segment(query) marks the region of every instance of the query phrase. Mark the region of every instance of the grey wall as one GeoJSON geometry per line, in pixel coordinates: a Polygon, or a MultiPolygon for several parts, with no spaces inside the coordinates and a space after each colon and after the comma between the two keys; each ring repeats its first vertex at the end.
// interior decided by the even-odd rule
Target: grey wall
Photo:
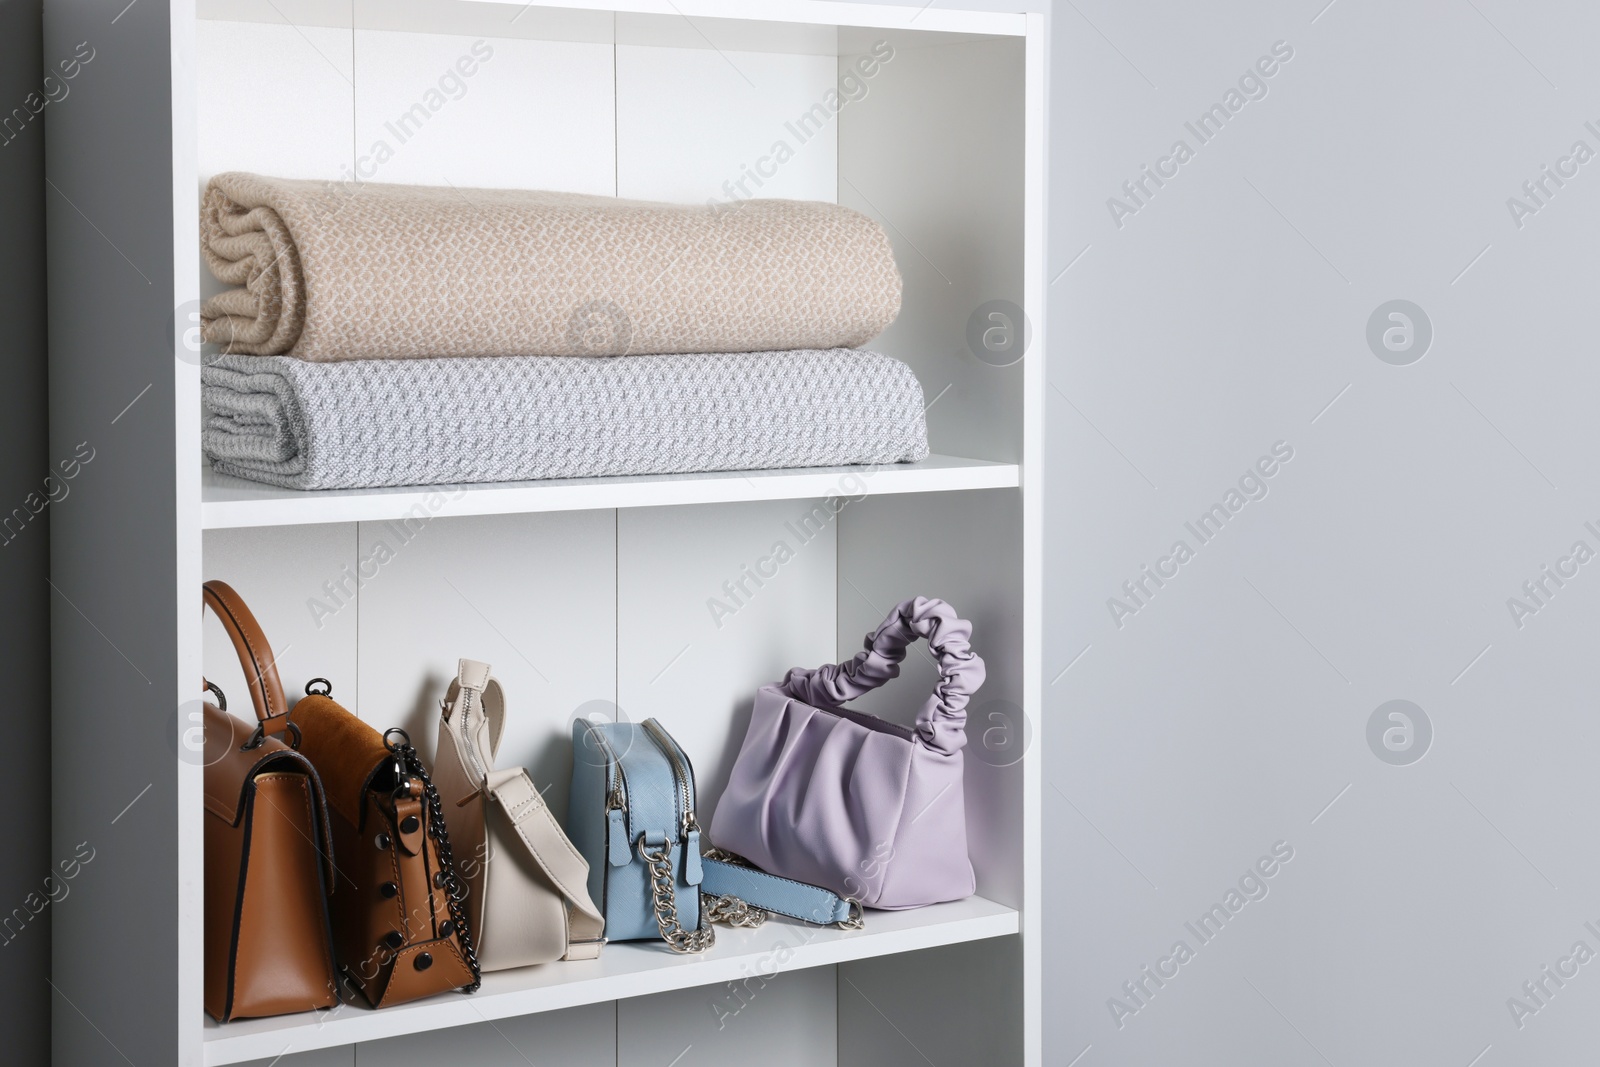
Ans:
{"type": "MultiPolygon", "coordinates": [[[[0,663],[9,711],[5,736],[7,813],[0,827],[0,917],[12,916],[12,924],[0,933],[0,1032],[4,1032],[7,1063],[36,1064],[47,1060],[50,1034],[49,1018],[50,906],[42,904],[45,879],[51,868],[49,805],[49,717],[48,572],[49,548],[48,507],[0,533],[0,603],[5,613],[0,663]],[[13,917],[15,908],[24,908],[25,924],[13,917]]],[[[46,386],[43,257],[43,129],[30,129],[0,145],[0,315],[7,334],[0,374],[6,405],[0,424],[0,518],[28,505],[28,493],[41,490],[46,469],[46,386]]],[[[0,0],[0,114],[7,114],[41,84],[39,0],[0,0]]]]}
{"type": "Polygon", "coordinates": [[[1578,1062],[1596,1034],[1600,962],[1560,964],[1578,941],[1600,953],[1600,870],[1595,841],[1600,562],[1583,565],[1519,627],[1506,601],[1580,542],[1600,552],[1600,500],[1593,315],[1600,213],[1600,161],[1587,163],[1518,228],[1506,200],[1579,141],[1600,152],[1600,73],[1593,61],[1600,16],[1592,4],[1494,0],[1296,3],[1075,0],[1055,5],[1051,233],[1051,291],[1047,682],[1045,879],[1052,895],[1046,965],[1048,1063],[1088,1066],[1168,1064],[1545,1064],[1578,1062]],[[1366,340],[1368,316],[1390,299],[1412,300],[1433,324],[1432,346],[1409,366],[1380,361],[1366,340]],[[1281,39],[1294,57],[1203,147],[1185,128],[1281,39]],[[1280,440],[1294,453],[1208,544],[1184,529],[1280,440]],[[1415,702],[1432,726],[1431,743],[1415,762],[1369,744],[1368,718],[1392,699],[1415,702]],[[1187,929],[1280,840],[1294,852],[1206,944],[1187,929]],[[1118,228],[1106,201],[1183,137],[1196,156],[1118,228]],[[1106,601],[1181,539],[1197,551],[1118,628],[1106,601]],[[1141,1005],[1120,989],[1183,940],[1194,954],[1141,1005]],[[1516,1021],[1506,1002],[1546,965],[1577,971],[1516,1021]],[[1114,1022],[1110,997],[1139,1010],[1114,1022]]]}

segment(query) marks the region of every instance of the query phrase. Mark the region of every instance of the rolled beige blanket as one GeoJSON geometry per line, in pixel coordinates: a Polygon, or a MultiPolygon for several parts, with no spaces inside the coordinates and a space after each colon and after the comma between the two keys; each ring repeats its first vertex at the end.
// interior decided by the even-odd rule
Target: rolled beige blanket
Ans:
{"type": "Polygon", "coordinates": [[[216,277],[237,287],[204,302],[203,337],[229,353],[296,356],[309,361],[455,356],[572,355],[760,351],[858,347],[880,333],[898,314],[902,285],[887,235],[875,221],[845,207],[810,201],[752,200],[734,204],[676,205],[567,193],[290,180],[236,172],[213,177],[203,200],[201,225],[202,253],[216,277]]]}

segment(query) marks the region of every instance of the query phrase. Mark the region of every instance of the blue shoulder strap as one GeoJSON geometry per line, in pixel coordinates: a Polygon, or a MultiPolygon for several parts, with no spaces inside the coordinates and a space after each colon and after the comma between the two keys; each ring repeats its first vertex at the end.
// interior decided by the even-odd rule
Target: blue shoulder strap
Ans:
{"type": "Polygon", "coordinates": [[[703,859],[702,892],[715,896],[733,896],[754,907],[816,925],[835,925],[849,929],[861,928],[862,923],[861,905],[841,897],[827,889],[773,875],[743,863],[731,862],[716,857],[727,853],[714,852],[703,859]]]}

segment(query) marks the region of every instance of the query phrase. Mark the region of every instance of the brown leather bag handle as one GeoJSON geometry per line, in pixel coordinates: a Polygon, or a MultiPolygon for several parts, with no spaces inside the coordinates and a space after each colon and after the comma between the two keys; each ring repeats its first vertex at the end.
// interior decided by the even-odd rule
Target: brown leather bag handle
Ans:
{"type": "Polygon", "coordinates": [[[283,734],[288,728],[288,706],[276,667],[276,660],[270,645],[255,618],[238,594],[227,583],[212,579],[203,585],[203,605],[210,608],[222,623],[235,648],[245,675],[258,720],[267,734],[283,734]]]}

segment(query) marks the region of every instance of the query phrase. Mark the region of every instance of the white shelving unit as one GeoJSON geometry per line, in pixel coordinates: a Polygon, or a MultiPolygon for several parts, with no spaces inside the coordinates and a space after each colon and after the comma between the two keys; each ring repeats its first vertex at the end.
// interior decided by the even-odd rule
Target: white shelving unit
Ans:
{"type": "MultiPolygon", "coordinates": [[[[88,837],[98,858],[55,914],[56,1063],[419,1067],[423,1064],[668,1065],[1040,1064],[1039,770],[1018,737],[1038,737],[1043,304],[1044,16],[812,0],[567,0],[559,6],[462,0],[181,0],[116,9],[47,0],[47,57],[90,40],[97,54],[52,122],[49,141],[53,452],[91,441],[97,458],[53,513],[55,833],[64,855],[88,837]],[[525,763],[563,813],[575,715],[657,716],[695,759],[704,823],[726,782],[756,687],[790,668],[848,657],[895,602],[916,594],[943,596],[970,619],[990,677],[971,710],[966,787],[978,896],[914,912],[869,912],[865,931],[843,932],[783,923],[726,932],[704,957],[680,958],[651,943],[609,944],[599,960],[490,974],[478,995],[216,1025],[201,1010],[202,771],[175,740],[198,702],[201,673],[242,695],[243,683],[221,629],[201,619],[199,584],[226,578],[261,617],[291,691],[313,675],[332,678],[335,698],[377,726],[402,725],[431,753],[437,700],[460,655],[489,660],[508,688],[511,716],[501,761],[525,763]],[[195,303],[217,289],[198,261],[198,201],[206,179],[224,169],[332,179],[557,189],[689,202],[747,194],[839,201],[882,221],[906,282],[901,318],[868,346],[909,362],[928,396],[932,458],[917,464],[303,493],[217,476],[200,459],[198,370],[181,337],[195,303]],[[1011,367],[989,366],[966,350],[967,317],[994,298],[1026,309],[1034,354],[1011,367]],[[373,170],[371,150],[392,118],[421,102],[431,117],[373,170]],[[475,44],[491,53],[470,77],[444,77],[475,44]],[[881,41],[894,53],[869,77],[854,64],[881,41]]],[[[933,669],[913,655],[902,678],[862,706],[906,722],[933,683],[933,669]]]]}

